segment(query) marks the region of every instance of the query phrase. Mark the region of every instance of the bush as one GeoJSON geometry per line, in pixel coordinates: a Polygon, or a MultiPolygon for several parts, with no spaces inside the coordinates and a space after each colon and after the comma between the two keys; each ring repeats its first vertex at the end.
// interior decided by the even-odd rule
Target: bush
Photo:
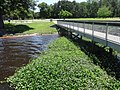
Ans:
{"type": "Polygon", "coordinates": [[[62,10],[59,12],[59,16],[65,19],[67,17],[73,16],[71,15],[73,14],[69,12],[65,10],[66,11],[62,10]]]}
{"type": "Polygon", "coordinates": [[[111,12],[108,7],[104,6],[100,8],[99,9],[97,13],[98,17],[105,17],[103,18],[110,16],[111,14],[111,12]]]}

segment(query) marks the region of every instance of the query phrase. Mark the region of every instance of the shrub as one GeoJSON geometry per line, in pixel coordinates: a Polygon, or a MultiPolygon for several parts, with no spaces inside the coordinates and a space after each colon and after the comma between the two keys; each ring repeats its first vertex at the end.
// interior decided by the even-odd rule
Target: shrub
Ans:
{"type": "Polygon", "coordinates": [[[111,12],[108,7],[104,6],[100,8],[99,9],[97,13],[98,17],[105,17],[103,18],[110,16],[111,14],[111,12]]]}
{"type": "Polygon", "coordinates": [[[67,17],[73,16],[71,15],[73,14],[69,12],[65,10],[66,11],[62,10],[59,12],[59,16],[65,19],[67,17]]]}

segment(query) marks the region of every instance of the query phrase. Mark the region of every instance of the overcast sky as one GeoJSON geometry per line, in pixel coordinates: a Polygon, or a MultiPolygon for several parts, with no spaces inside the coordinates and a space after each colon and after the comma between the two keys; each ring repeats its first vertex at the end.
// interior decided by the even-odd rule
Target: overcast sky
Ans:
{"type": "MultiPolygon", "coordinates": [[[[38,3],[44,2],[48,4],[48,5],[53,4],[59,1],[60,0],[38,0],[39,2],[38,3]]],[[[81,2],[86,1],[88,0],[74,0],[77,2],[81,2]]],[[[38,10],[37,6],[35,12],[39,12],[39,8],[38,10]]],[[[67,0],[70,1],[74,1],[72,0],[67,0]]]]}

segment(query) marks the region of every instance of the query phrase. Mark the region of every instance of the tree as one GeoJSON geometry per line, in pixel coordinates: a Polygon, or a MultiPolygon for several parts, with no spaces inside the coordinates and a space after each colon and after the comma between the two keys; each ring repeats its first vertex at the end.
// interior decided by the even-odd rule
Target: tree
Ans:
{"type": "Polygon", "coordinates": [[[84,18],[88,16],[88,15],[87,2],[83,2],[79,3],[79,8],[77,14],[78,12],[78,16],[84,18]]]}
{"type": "Polygon", "coordinates": [[[108,6],[111,12],[111,16],[114,17],[120,17],[120,7],[119,9],[120,5],[120,0],[100,0],[100,3],[101,7],[106,6],[107,8],[108,6]]]}
{"type": "Polygon", "coordinates": [[[15,12],[16,10],[21,11],[22,11],[22,12],[24,15],[23,11],[26,10],[25,12],[25,14],[27,10],[28,12],[30,8],[31,10],[35,5],[35,0],[0,0],[0,29],[3,29],[4,27],[3,19],[3,15],[8,14],[12,13],[10,12],[15,12]],[[22,8],[22,9],[21,10],[21,8],[22,8]]]}
{"type": "Polygon", "coordinates": [[[69,12],[65,10],[66,11],[62,10],[61,10],[58,15],[63,18],[66,19],[64,18],[72,16],[72,13],[69,12]]]}
{"type": "Polygon", "coordinates": [[[99,8],[99,6],[98,2],[99,4],[98,0],[88,0],[87,2],[87,6],[88,14],[87,12],[88,16],[88,17],[92,18],[90,17],[94,18],[97,17],[97,12],[99,8]]]}
{"type": "Polygon", "coordinates": [[[48,15],[48,7],[47,3],[43,2],[38,5],[38,6],[40,10],[40,17],[42,18],[46,18],[48,15]]]}
{"type": "Polygon", "coordinates": [[[65,10],[73,14],[73,6],[72,2],[71,2],[67,0],[59,0],[58,2],[53,5],[53,14],[52,14],[54,18],[59,18],[59,15],[58,15],[61,10],[65,10]]]}
{"type": "Polygon", "coordinates": [[[52,13],[55,13],[53,12],[53,8],[52,4],[48,6],[48,18],[52,18],[52,13]]]}
{"type": "Polygon", "coordinates": [[[108,7],[104,6],[100,8],[99,9],[97,13],[98,17],[107,17],[111,15],[111,12],[108,7]]]}

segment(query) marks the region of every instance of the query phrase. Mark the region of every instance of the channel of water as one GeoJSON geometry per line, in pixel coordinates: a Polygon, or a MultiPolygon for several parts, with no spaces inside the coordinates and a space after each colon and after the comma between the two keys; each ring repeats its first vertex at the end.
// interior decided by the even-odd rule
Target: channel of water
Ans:
{"type": "MultiPolygon", "coordinates": [[[[0,38],[0,81],[6,80],[4,79],[14,74],[16,69],[25,65],[29,63],[30,61],[31,60],[37,58],[39,55],[40,57],[40,52],[41,52],[47,49],[47,44],[56,39],[57,37],[58,39],[58,35],[56,34],[52,35],[45,35],[37,36],[39,35],[32,36],[16,37],[2,38],[4,37],[0,38]]],[[[0,90],[10,90],[8,86],[5,84],[0,84],[0,90]]],[[[12,88],[11,90],[13,90],[12,88]]]]}

